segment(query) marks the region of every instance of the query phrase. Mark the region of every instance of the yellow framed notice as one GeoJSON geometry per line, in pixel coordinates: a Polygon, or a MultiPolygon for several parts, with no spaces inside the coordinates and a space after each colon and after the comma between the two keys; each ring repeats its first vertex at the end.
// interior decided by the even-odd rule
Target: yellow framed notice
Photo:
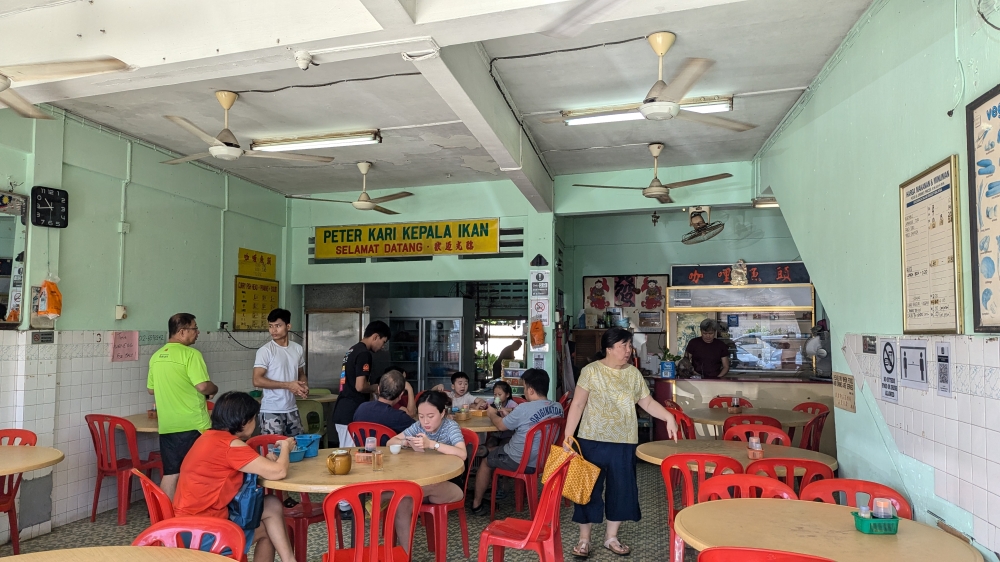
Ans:
{"type": "Polygon", "coordinates": [[[239,248],[238,271],[238,275],[263,279],[276,279],[276,255],[244,248],[239,248]]]}
{"type": "Polygon", "coordinates": [[[487,254],[499,252],[499,218],[494,218],[412,223],[317,227],[315,231],[315,260],[353,259],[375,257],[402,257],[406,256],[487,254]]]}
{"type": "Polygon", "coordinates": [[[234,330],[243,331],[262,331],[267,330],[267,316],[279,303],[278,281],[241,276],[235,276],[234,305],[234,313],[233,324],[234,330]]]}

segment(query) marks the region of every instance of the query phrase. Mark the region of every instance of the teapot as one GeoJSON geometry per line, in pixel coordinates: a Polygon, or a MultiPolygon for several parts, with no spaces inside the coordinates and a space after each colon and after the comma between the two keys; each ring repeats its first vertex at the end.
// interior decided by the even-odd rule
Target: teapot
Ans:
{"type": "Polygon", "coordinates": [[[349,451],[340,449],[331,452],[327,458],[326,464],[329,472],[334,475],[346,475],[350,473],[352,465],[352,460],[349,451]]]}

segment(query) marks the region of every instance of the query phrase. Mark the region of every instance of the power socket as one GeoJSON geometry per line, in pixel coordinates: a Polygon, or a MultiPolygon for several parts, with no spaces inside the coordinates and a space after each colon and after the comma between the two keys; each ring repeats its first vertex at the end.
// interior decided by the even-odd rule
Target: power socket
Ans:
{"type": "Polygon", "coordinates": [[[227,328],[227,322],[220,322],[219,329],[222,330],[226,330],[227,328]]]}

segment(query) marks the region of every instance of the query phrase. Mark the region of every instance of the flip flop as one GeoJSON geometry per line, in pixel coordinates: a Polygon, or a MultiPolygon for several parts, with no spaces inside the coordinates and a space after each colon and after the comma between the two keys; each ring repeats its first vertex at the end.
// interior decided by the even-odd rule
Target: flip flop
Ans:
{"type": "Polygon", "coordinates": [[[590,554],[590,546],[589,541],[580,541],[571,551],[574,557],[584,559],[589,558],[590,554]]]}
{"type": "Polygon", "coordinates": [[[606,540],[602,546],[618,556],[627,556],[631,554],[631,549],[620,542],[615,536],[606,540]]]}

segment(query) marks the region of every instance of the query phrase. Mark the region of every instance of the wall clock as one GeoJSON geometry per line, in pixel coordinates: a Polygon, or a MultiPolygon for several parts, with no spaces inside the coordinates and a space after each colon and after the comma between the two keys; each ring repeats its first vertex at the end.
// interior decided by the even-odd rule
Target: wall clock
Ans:
{"type": "Polygon", "coordinates": [[[58,228],[65,228],[68,224],[68,191],[40,186],[34,186],[31,191],[31,225],[58,228]]]}

